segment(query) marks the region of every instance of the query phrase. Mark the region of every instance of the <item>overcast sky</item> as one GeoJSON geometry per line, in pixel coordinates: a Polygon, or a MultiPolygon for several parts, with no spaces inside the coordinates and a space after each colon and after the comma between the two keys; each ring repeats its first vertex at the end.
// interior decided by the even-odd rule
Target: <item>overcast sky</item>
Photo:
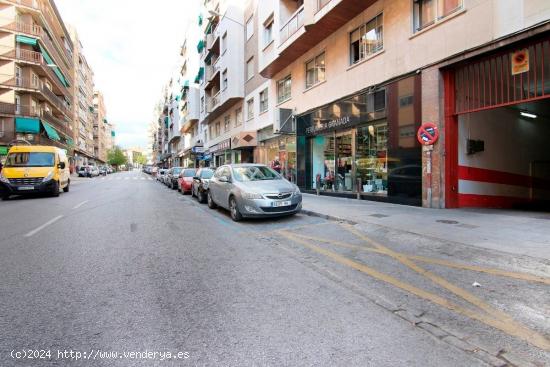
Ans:
{"type": "Polygon", "coordinates": [[[198,0],[157,0],[153,2],[145,2],[129,0],[55,0],[64,22],[75,26],[84,48],[84,54],[95,74],[95,87],[104,93],[107,112],[107,119],[116,125],[116,143],[124,147],[139,146],[148,148],[148,127],[153,118],[154,107],[161,97],[162,88],[169,80],[178,63],[179,49],[183,42],[187,27],[196,25],[197,12],[196,8],[198,0]]]}

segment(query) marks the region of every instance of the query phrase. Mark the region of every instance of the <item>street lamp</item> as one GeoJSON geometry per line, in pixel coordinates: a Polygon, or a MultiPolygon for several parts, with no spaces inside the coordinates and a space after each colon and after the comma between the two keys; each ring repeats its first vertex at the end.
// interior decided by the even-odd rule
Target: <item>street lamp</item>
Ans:
{"type": "Polygon", "coordinates": [[[245,28],[245,25],[238,21],[224,15],[214,10],[209,10],[208,13],[212,16],[219,16],[223,18],[225,18],[238,24],[244,28],[245,28]]]}

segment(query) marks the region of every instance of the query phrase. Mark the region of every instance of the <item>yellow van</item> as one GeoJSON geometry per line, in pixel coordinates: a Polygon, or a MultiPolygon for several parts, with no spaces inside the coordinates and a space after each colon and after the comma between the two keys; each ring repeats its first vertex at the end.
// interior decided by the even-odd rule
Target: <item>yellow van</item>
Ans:
{"type": "Polygon", "coordinates": [[[4,201],[12,195],[23,195],[33,193],[46,193],[58,197],[61,189],[65,192],[69,192],[70,180],[69,164],[65,151],[59,148],[51,146],[43,146],[22,145],[10,147],[3,169],[0,173],[0,195],[4,201]]]}

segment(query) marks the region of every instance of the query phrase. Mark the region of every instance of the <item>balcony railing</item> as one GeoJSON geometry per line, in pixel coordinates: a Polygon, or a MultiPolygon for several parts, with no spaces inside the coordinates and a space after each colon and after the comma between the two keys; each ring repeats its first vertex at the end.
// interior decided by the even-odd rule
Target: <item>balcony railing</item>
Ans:
{"type": "Polygon", "coordinates": [[[8,103],[0,102],[0,113],[3,114],[13,115],[32,116],[39,117],[40,115],[38,106],[26,105],[19,105],[8,103]]]}
{"type": "Polygon", "coordinates": [[[36,36],[38,37],[42,35],[42,27],[39,26],[35,24],[25,23],[20,21],[16,21],[11,23],[0,26],[1,29],[4,29],[14,31],[20,33],[24,33],[29,35],[36,36]]]}
{"type": "Polygon", "coordinates": [[[304,23],[304,6],[302,5],[290,18],[281,28],[280,33],[280,43],[282,44],[296,32],[304,23]]]}
{"type": "Polygon", "coordinates": [[[221,91],[218,91],[214,96],[210,97],[209,102],[209,104],[208,113],[212,112],[220,103],[221,93],[221,91]]]}
{"type": "Polygon", "coordinates": [[[39,90],[40,86],[38,79],[32,79],[20,77],[11,77],[7,75],[0,75],[0,78],[3,79],[0,83],[1,86],[15,87],[29,89],[39,90]],[[10,79],[4,79],[8,77],[10,79]]]}

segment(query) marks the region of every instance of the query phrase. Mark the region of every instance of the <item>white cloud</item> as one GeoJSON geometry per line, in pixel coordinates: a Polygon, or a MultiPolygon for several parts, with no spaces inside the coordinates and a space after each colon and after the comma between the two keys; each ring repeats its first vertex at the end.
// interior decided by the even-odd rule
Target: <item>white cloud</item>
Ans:
{"type": "Polygon", "coordinates": [[[158,0],[153,3],[129,0],[56,0],[56,4],[65,23],[71,24],[76,28],[83,46],[85,56],[94,72],[96,88],[104,94],[108,120],[116,125],[117,144],[127,147],[137,145],[145,147],[148,141],[148,126],[154,117],[153,110],[161,95],[162,88],[169,79],[177,65],[180,47],[183,42],[187,28],[197,26],[198,0],[158,0]]]}

